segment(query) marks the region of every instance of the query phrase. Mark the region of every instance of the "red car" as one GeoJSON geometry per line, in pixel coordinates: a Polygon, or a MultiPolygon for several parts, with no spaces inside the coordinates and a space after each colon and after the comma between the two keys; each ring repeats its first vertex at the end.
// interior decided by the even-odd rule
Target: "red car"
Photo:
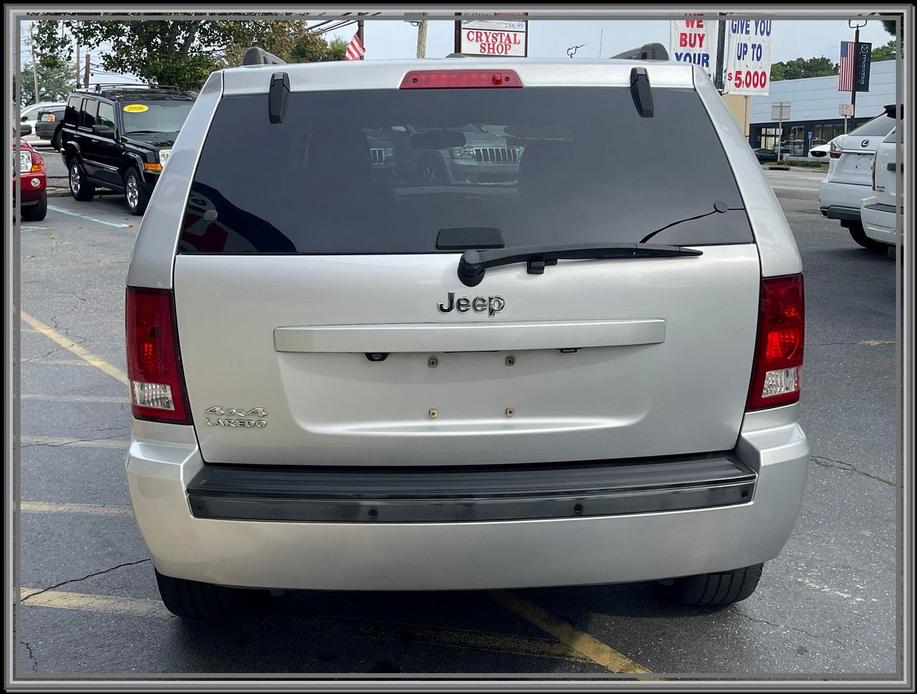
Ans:
{"type": "MultiPolygon", "coordinates": [[[[47,213],[46,170],[44,160],[26,141],[21,141],[19,169],[20,173],[20,186],[18,199],[21,218],[28,221],[39,221],[44,219],[47,213]]],[[[15,176],[13,182],[15,199],[15,176]]]]}

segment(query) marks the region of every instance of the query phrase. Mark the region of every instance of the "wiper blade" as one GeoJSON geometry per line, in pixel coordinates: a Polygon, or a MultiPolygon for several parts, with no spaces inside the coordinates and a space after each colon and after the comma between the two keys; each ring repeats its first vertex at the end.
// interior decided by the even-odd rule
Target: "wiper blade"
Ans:
{"type": "Polygon", "coordinates": [[[458,266],[458,278],[467,286],[477,286],[483,279],[486,269],[526,261],[528,274],[543,274],[545,266],[556,265],[558,259],[612,259],[701,256],[703,251],[675,246],[631,243],[615,243],[617,244],[582,245],[531,246],[489,250],[468,250],[463,253],[458,266]]]}

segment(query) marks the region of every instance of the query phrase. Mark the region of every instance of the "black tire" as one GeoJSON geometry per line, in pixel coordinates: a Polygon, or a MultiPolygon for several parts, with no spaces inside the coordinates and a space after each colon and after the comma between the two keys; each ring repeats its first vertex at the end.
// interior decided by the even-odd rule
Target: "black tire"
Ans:
{"type": "Polygon", "coordinates": [[[168,610],[177,616],[187,619],[206,621],[225,621],[241,615],[247,606],[246,595],[249,591],[165,576],[156,571],[155,574],[162,601],[168,610]]]}
{"type": "Polygon", "coordinates": [[[850,222],[847,227],[851,236],[856,243],[865,248],[871,250],[878,250],[887,251],[888,245],[870,238],[866,235],[863,227],[861,223],[854,222],[850,222]]]}
{"type": "Polygon", "coordinates": [[[47,212],[47,194],[44,193],[37,203],[22,208],[20,213],[22,220],[29,221],[41,221],[45,219],[47,212]]]}
{"type": "Polygon", "coordinates": [[[755,591],[762,573],[763,564],[722,572],[675,578],[670,585],[661,586],[662,596],[667,600],[681,605],[709,607],[723,606],[746,599],[755,591]]]}
{"type": "Polygon", "coordinates": [[[62,145],[61,134],[62,123],[57,126],[51,139],[51,145],[53,149],[59,151],[62,145]]]}
{"type": "Polygon", "coordinates": [[[77,156],[73,156],[68,161],[68,180],[71,194],[74,199],[80,201],[91,201],[95,193],[95,185],[88,180],[77,156]]]}
{"type": "Polygon", "coordinates": [[[139,216],[144,214],[149,200],[149,195],[146,190],[143,183],[142,178],[136,168],[132,167],[126,170],[123,179],[125,194],[125,199],[129,212],[133,215],[139,216]]]}

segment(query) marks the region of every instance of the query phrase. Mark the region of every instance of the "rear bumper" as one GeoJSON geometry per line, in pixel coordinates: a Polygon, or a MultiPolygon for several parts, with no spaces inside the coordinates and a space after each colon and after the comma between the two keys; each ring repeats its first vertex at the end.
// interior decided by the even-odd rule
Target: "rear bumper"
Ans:
{"type": "Polygon", "coordinates": [[[169,576],[232,586],[299,589],[382,590],[482,589],[643,581],[724,570],[760,563],[777,555],[792,530],[801,501],[807,470],[808,446],[792,406],[747,415],[734,456],[758,476],[752,501],[713,507],[577,517],[467,522],[308,522],[196,518],[189,505],[188,486],[204,467],[192,428],[137,421],[127,463],[127,474],[136,521],[158,571],[169,576]]]}
{"type": "Polygon", "coordinates": [[[860,205],[861,199],[868,196],[872,191],[868,186],[853,184],[840,183],[828,180],[821,182],[819,204],[822,215],[830,219],[846,221],[860,222],[860,205]]]}
{"type": "Polygon", "coordinates": [[[896,244],[896,215],[895,206],[878,203],[874,197],[864,199],[861,209],[861,219],[866,236],[876,241],[892,245],[896,244]]]}

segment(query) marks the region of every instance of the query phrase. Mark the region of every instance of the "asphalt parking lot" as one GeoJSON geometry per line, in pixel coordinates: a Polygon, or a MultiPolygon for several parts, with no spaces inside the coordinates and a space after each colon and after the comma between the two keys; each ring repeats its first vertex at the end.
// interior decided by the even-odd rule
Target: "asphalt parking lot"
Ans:
{"type": "Polygon", "coordinates": [[[128,215],[120,196],[106,195],[84,204],[65,197],[51,198],[46,220],[21,226],[21,534],[16,676],[256,673],[324,674],[331,673],[469,675],[489,673],[591,676],[640,672],[815,677],[859,674],[892,679],[900,666],[896,601],[896,469],[895,261],[857,246],[837,223],[823,219],[817,209],[818,172],[769,172],[804,257],[807,321],[802,420],[813,451],[803,508],[794,533],[780,557],[766,565],[759,589],[750,599],[719,611],[670,607],[655,601],[652,585],[624,585],[495,592],[407,593],[297,593],[270,597],[242,622],[220,625],[182,623],[160,604],[150,563],[131,516],[123,468],[130,427],[123,347],[123,281],[139,219],[128,215]]]}

